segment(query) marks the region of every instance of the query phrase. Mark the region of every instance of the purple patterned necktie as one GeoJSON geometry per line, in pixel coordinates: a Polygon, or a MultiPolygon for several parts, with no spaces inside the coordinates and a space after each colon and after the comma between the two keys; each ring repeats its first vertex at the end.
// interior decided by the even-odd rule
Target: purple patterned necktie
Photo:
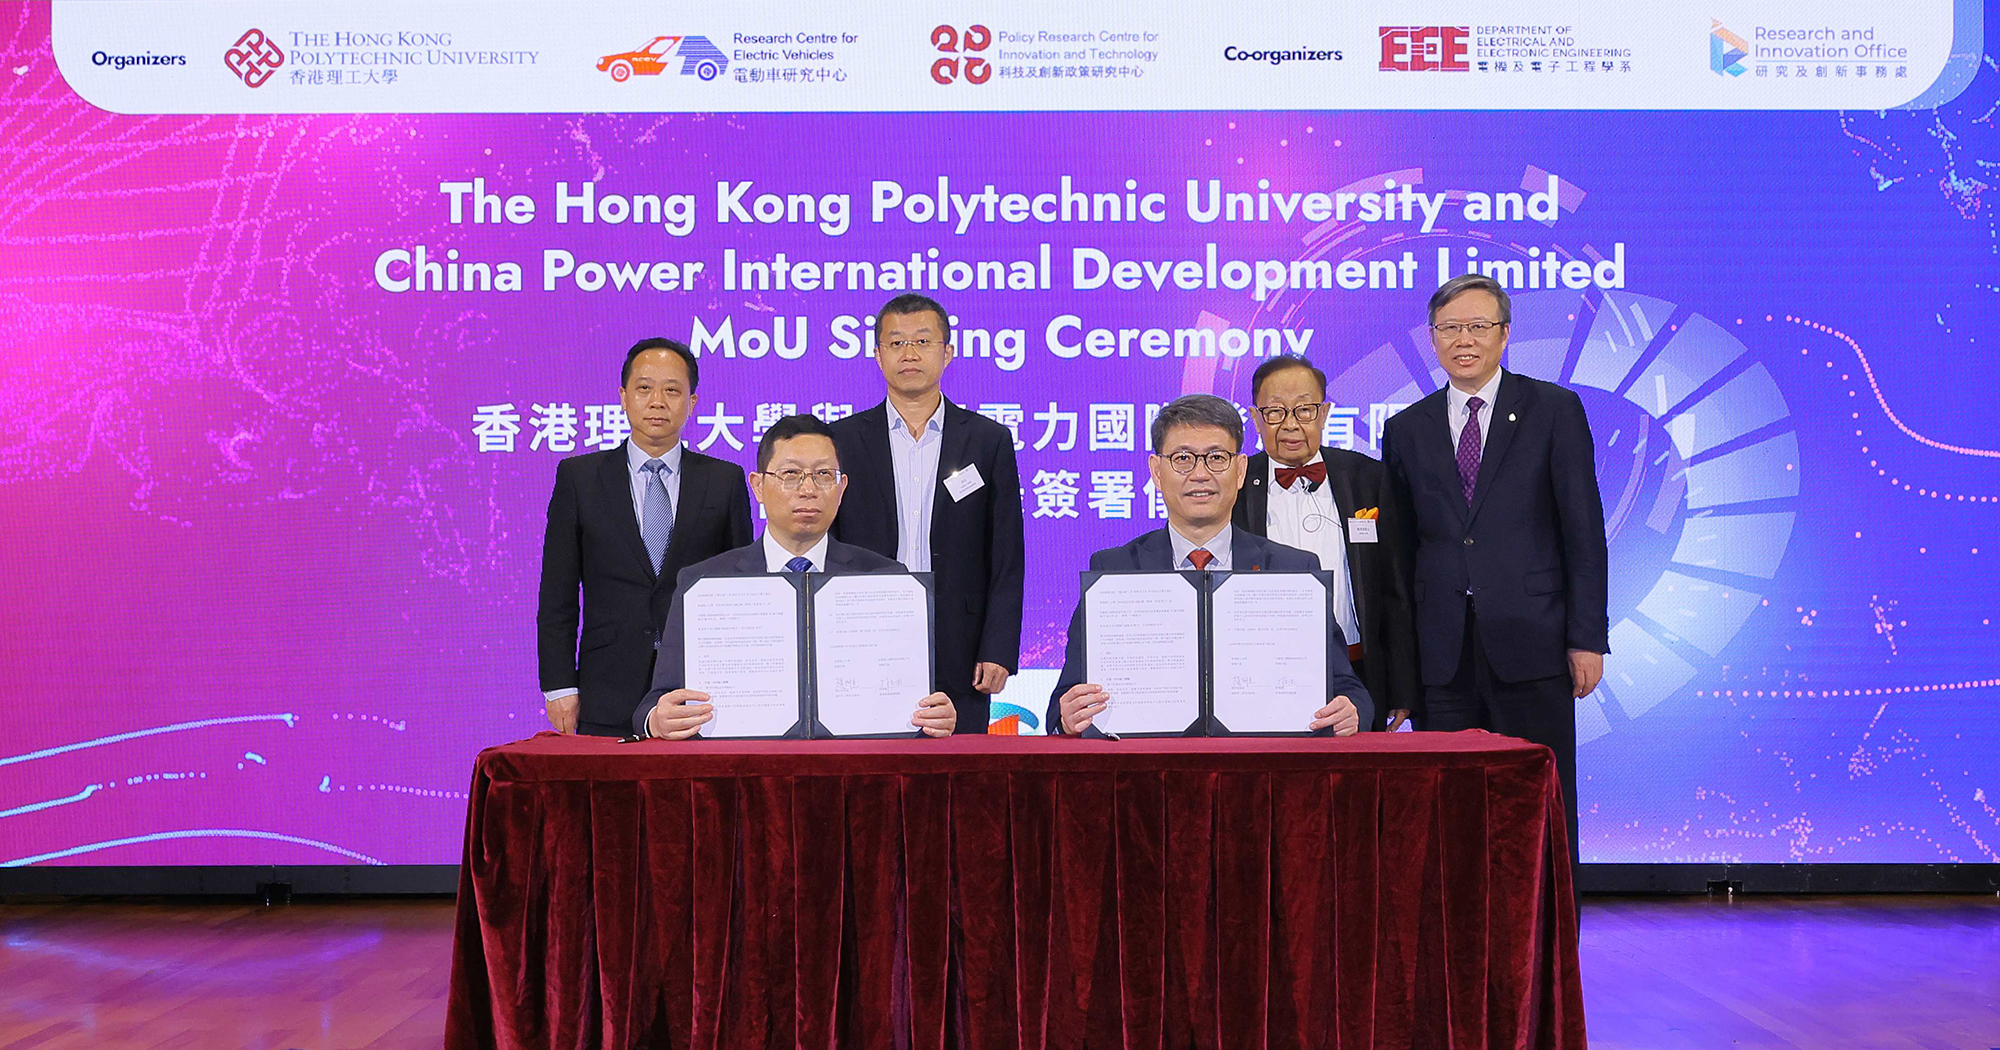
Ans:
{"type": "Polygon", "coordinates": [[[1475,395],[1467,400],[1467,420],[1461,433],[1457,448],[1456,460],[1464,498],[1469,506],[1472,501],[1480,466],[1482,443],[1478,414],[1486,403],[1475,395]]]}

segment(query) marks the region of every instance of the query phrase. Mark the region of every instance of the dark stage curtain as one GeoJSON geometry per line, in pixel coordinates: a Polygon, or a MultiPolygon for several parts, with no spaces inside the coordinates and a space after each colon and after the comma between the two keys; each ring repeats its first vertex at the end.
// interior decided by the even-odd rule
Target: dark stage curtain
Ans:
{"type": "Polygon", "coordinates": [[[1574,904],[1560,790],[1550,751],[1518,740],[1475,732],[1326,738],[1082,741],[1010,737],[792,743],[704,741],[629,744],[548,734],[481,753],[473,778],[449,1007],[447,1047],[769,1048],[1284,1048],[1585,1047],[1574,904]]]}

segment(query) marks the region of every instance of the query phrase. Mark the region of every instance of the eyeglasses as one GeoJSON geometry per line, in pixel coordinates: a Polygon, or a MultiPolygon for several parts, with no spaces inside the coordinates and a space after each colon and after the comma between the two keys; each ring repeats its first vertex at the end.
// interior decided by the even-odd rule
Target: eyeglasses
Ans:
{"type": "Polygon", "coordinates": [[[832,489],[838,482],[841,476],[841,472],[829,469],[822,469],[809,472],[795,469],[764,473],[766,477],[775,479],[781,490],[789,492],[798,490],[802,484],[810,481],[815,489],[823,491],[832,489]]]}
{"type": "Polygon", "coordinates": [[[1316,421],[1322,412],[1323,403],[1297,405],[1289,407],[1279,405],[1258,407],[1256,410],[1267,424],[1278,426],[1284,424],[1288,416],[1295,419],[1302,424],[1310,424],[1316,421]]]}
{"type": "Polygon", "coordinates": [[[1477,338],[1483,338],[1495,329],[1505,326],[1505,322],[1495,322],[1481,320],[1468,322],[1448,322],[1429,325],[1436,337],[1448,340],[1457,338],[1461,333],[1468,333],[1477,338]]]}
{"type": "Polygon", "coordinates": [[[932,349],[943,347],[945,344],[943,340],[925,338],[912,340],[891,340],[878,344],[885,349],[899,351],[906,349],[912,349],[922,352],[927,352],[932,349]]]}
{"type": "Polygon", "coordinates": [[[1193,471],[1197,463],[1203,463],[1211,473],[1219,474],[1229,469],[1237,457],[1237,453],[1227,452],[1218,450],[1200,454],[1183,450],[1162,456],[1167,461],[1174,472],[1185,475],[1193,471]]]}

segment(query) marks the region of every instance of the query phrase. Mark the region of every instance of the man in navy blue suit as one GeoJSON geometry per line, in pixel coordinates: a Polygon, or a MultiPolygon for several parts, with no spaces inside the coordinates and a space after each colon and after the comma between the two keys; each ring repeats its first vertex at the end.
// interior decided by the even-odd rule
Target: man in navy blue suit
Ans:
{"type": "Polygon", "coordinates": [[[1575,702],[1596,689],[1608,644],[1606,535],[1594,463],[1594,443],[1580,398],[1571,390],[1501,369],[1512,311],[1504,288],[1487,276],[1463,275],[1442,285],[1429,302],[1433,346],[1450,382],[1388,421],[1383,446],[1390,495],[1403,526],[1389,537],[1404,544],[1414,610],[1423,691],[1420,709],[1411,714],[1420,728],[1435,730],[1483,728],[1547,745],[1554,751],[1563,783],[1572,851],[1576,853],[1575,702]]]}
{"type": "MultiPolygon", "coordinates": [[[[1212,395],[1189,393],[1164,406],[1151,426],[1150,473],[1167,509],[1168,527],[1143,534],[1124,546],[1097,551],[1088,562],[1092,571],[1140,570],[1151,571],[1318,571],[1317,557],[1232,527],[1232,511],[1246,473],[1242,420],[1233,404],[1212,395]]],[[[1070,623],[1065,665],[1051,697],[1047,726],[1064,735],[1101,735],[1091,723],[1115,701],[1099,685],[1084,682],[1082,605],[1080,601],[1070,623]]],[[[1329,646],[1327,689],[1332,698],[1300,729],[1346,736],[1374,723],[1373,702],[1350,666],[1344,647],[1329,646]]]]}
{"type": "MultiPolygon", "coordinates": [[[[758,446],[758,470],[750,476],[750,489],[766,511],[767,525],[762,539],[687,567],[678,575],[677,594],[683,595],[703,577],[788,572],[867,573],[905,571],[901,563],[829,537],[848,483],[837,456],[833,436],[826,424],[807,414],[778,419],[764,434],[758,446]]],[[[695,736],[713,716],[712,698],[704,692],[685,688],[685,601],[676,600],[666,620],[650,690],[639,704],[631,720],[633,732],[642,737],[679,740],[695,736]]],[[[911,724],[927,736],[949,736],[958,721],[955,705],[943,691],[936,691],[916,700],[911,724]]]]}

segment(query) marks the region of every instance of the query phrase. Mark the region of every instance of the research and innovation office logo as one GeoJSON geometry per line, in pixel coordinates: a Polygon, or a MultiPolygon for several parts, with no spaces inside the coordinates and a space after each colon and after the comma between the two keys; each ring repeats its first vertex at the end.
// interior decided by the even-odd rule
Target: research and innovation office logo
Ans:
{"type": "Polygon", "coordinates": [[[673,61],[679,60],[679,75],[696,77],[703,81],[713,81],[728,69],[728,56],[704,35],[677,36],[661,35],[634,50],[609,54],[600,57],[596,65],[598,71],[607,73],[614,81],[624,83],[634,76],[657,76],[667,71],[673,61]]]}
{"type": "Polygon", "coordinates": [[[252,28],[245,31],[225,53],[225,64],[246,86],[253,88],[261,87],[286,61],[285,53],[259,29],[252,28]]]}
{"type": "Polygon", "coordinates": [[[1378,26],[1380,45],[1379,70],[1403,72],[1465,72],[1471,69],[1468,55],[1472,33],[1470,26],[1378,26]]]}
{"type": "Polygon", "coordinates": [[[1746,41],[1729,30],[1719,20],[1711,19],[1711,31],[1709,37],[1711,71],[1718,75],[1741,76],[1747,71],[1741,60],[1748,54],[1748,45],[1746,41]]]}

